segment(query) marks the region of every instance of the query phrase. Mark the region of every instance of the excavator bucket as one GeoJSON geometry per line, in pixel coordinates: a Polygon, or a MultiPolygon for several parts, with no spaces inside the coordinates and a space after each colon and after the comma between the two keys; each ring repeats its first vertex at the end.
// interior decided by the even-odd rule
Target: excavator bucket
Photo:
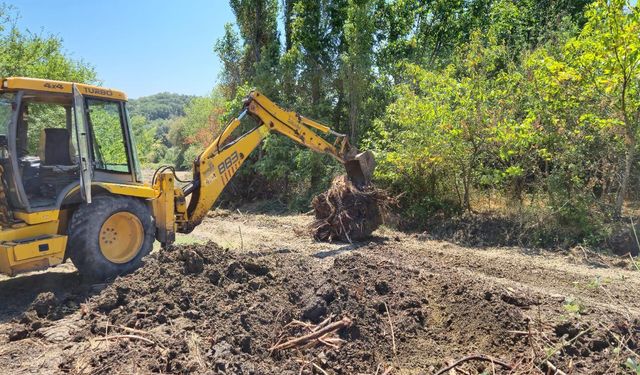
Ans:
{"type": "Polygon", "coordinates": [[[345,161],[345,167],[347,175],[356,187],[360,188],[370,185],[375,167],[375,159],[373,153],[370,151],[366,151],[356,154],[354,157],[345,161]]]}

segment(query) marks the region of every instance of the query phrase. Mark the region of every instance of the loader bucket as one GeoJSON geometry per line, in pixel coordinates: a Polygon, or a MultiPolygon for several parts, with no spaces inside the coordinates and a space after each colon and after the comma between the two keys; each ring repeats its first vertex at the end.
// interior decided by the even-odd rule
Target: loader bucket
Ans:
{"type": "Polygon", "coordinates": [[[356,155],[351,159],[346,160],[344,163],[347,175],[356,187],[360,188],[370,185],[375,167],[375,159],[373,153],[370,151],[366,151],[356,155]]]}

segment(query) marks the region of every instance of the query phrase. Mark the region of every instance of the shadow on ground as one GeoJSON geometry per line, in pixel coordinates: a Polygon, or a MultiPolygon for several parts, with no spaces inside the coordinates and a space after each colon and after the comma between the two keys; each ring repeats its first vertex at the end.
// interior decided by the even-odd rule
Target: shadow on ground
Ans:
{"type": "Polygon", "coordinates": [[[373,236],[366,242],[354,242],[350,244],[345,244],[345,245],[335,249],[320,251],[312,255],[314,257],[322,259],[336,256],[341,254],[346,253],[366,247],[373,245],[385,245],[389,241],[389,237],[373,236]]]}
{"type": "Polygon", "coordinates": [[[84,281],[77,271],[71,272],[62,272],[54,270],[50,271],[16,276],[16,277],[0,281],[0,323],[4,323],[19,317],[25,312],[30,309],[37,299],[40,303],[43,299],[47,299],[60,304],[65,308],[59,310],[57,318],[61,318],[76,311],[85,300],[103,290],[108,284],[91,284],[84,281]]]}

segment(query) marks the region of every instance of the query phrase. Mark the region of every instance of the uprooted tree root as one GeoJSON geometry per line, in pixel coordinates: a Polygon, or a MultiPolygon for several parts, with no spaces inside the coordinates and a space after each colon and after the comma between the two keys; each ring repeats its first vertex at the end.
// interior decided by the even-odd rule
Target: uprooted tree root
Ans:
{"type": "Polygon", "coordinates": [[[362,240],[370,236],[383,222],[383,214],[394,200],[386,191],[370,186],[360,189],[353,185],[346,175],[341,175],[334,179],[331,186],[327,191],[316,196],[312,201],[312,205],[316,220],[310,225],[314,238],[319,241],[355,241],[362,240]]]}

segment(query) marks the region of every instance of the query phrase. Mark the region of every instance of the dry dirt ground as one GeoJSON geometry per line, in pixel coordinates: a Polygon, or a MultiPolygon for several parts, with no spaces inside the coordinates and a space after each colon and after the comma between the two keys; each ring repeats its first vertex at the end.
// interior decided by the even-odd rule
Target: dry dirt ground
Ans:
{"type": "Polygon", "coordinates": [[[304,215],[267,215],[215,210],[191,235],[180,237],[178,246],[153,252],[142,269],[109,284],[91,285],[83,283],[69,263],[47,272],[0,280],[0,369],[7,374],[85,373],[338,374],[433,374],[470,356],[479,356],[442,373],[447,374],[563,374],[629,374],[640,350],[640,273],[630,260],[602,257],[580,248],[565,253],[516,248],[472,248],[430,239],[427,234],[407,234],[381,228],[370,241],[353,244],[315,243],[304,230],[313,217],[304,215]],[[291,348],[277,350],[275,346],[334,325],[338,327],[319,340],[311,339],[291,348]]]}

